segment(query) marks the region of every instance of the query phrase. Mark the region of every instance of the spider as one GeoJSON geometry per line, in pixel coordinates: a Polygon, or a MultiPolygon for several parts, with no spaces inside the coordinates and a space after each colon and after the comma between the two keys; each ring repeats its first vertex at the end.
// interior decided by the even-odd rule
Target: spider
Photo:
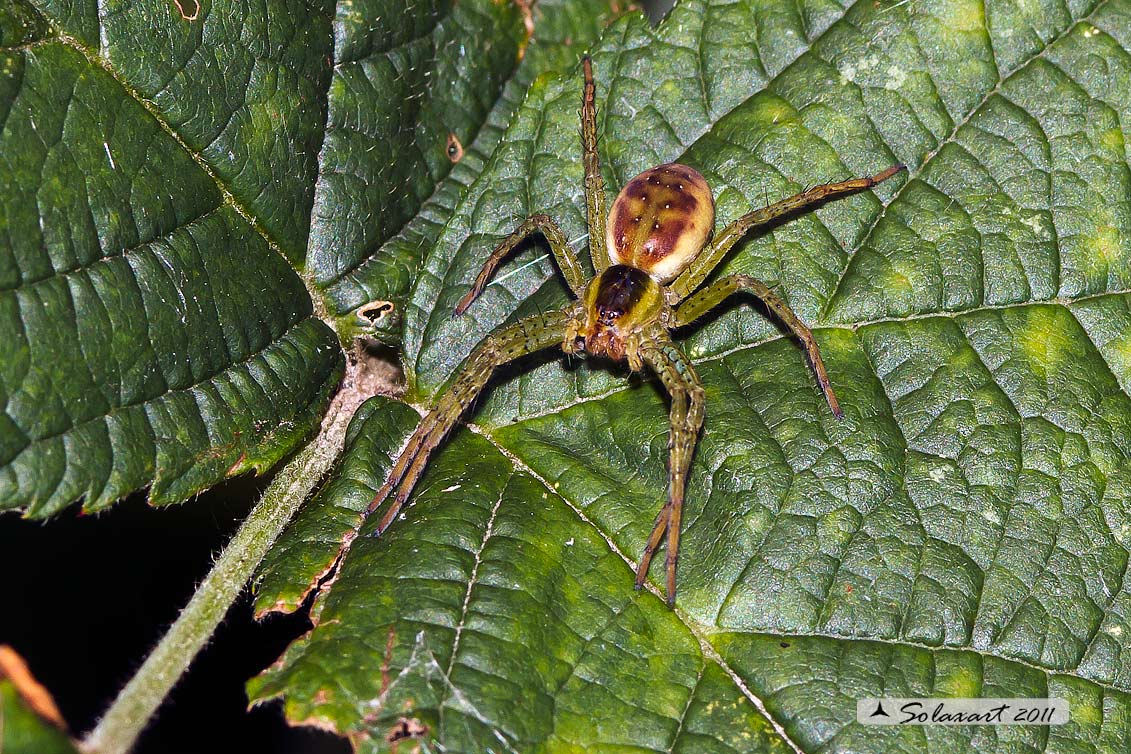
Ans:
{"type": "Polygon", "coordinates": [[[462,315],[487,285],[496,269],[519,243],[535,233],[544,236],[575,300],[561,310],[534,315],[494,330],[465,360],[460,371],[413,433],[364,515],[371,515],[395,488],[396,493],[373,535],[378,537],[394,520],[424,470],[430,455],[484,388],[494,369],[528,354],[557,345],[568,355],[580,352],[627,363],[631,371],[654,370],[670,396],[669,477],[668,500],[660,510],[636,571],[635,588],[643,586],[653,557],[666,534],[666,590],[668,606],[674,606],[682,508],[691,459],[704,418],[704,390],[691,361],[673,341],[669,331],[693,323],[739,290],[754,294],[802,343],[831,412],[839,419],[843,416],[812,333],[790,307],[764,283],[744,273],[726,276],[701,289],[702,284],[732,248],[751,229],[819,205],[833,198],[867,190],[905,169],[897,164],[869,177],[821,185],[737,218],[712,239],[715,203],[705,178],[693,168],[673,162],[652,168],[631,179],[616,197],[606,218],[606,196],[599,164],[594,83],[591,60],[584,56],[581,131],[590,253],[595,275],[588,280],[578,258],[555,221],[545,214],[533,214],[499,244],[484,264],[469,292],[456,304],[455,315],[462,315]]]}

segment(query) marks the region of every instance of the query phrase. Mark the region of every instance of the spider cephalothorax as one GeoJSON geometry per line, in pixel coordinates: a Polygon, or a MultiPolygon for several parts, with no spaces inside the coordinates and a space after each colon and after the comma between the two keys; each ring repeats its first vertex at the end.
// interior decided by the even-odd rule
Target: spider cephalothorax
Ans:
{"type": "Polygon", "coordinates": [[[754,227],[815,206],[831,198],[865,190],[903,170],[899,164],[872,176],[821,185],[738,218],[711,240],[714,221],[714,201],[706,179],[694,168],[674,163],[653,167],[630,180],[616,197],[608,214],[597,148],[594,87],[590,59],[583,58],[585,80],[582,102],[582,143],[590,253],[595,274],[588,282],[579,260],[555,222],[543,213],[531,216],[495,249],[455,311],[461,315],[482,291],[501,262],[526,237],[537,232],[545,237],[576,301],[561,310],[540,314],[497,329],[471,353],[457,376],[416,429],[366,511],[371,514],[395,488],[396,494],[374,532],[380,535],[394,519],[422,473],[430,454],[480,392],[495,368],[529,353],[557,345],[568,353],[580,352],[626,362],[632,370],[654,370],[671,396],[670,424],[669,495],[657,518],[636,571],[637,589],[644,583],[654,552],[667,536],[666,585],[669,605],[673,603],[683,500],[692,455],[704,415],[704,391],[692,364],[670,337],[669,331],[695,321],[737,291],[746,290],[761,300],[802,342],[831,411],[839,418],[842,414],[813,336],[788,305],[761,282],[744,274],[724,276],[703,289],[699,288],[738,240],[754,227]]]}
{"type": "Polygon", "coordinates": [[[643,369],[641,353],[644,344],[653,340],[663,329],[662,324],[670,314],[670,308],[665,301],[661,285],[641,269],[618,263],[607,268],[590,282],[569,323],[563,348],[568,354],[581,350],[595,356],[607,357],[616,361],[628,360],[631,370],[643,369]]]}

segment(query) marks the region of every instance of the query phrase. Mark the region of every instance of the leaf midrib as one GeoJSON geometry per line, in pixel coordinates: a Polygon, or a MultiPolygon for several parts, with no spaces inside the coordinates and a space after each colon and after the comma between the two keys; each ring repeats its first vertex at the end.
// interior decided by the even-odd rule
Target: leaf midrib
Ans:
{"type": "MultiPolygon", "coordinates": [[[[499,486],[499,492],[490,512],[479,547],[474,553],[474,562],[468,582],[461,608],[460,616],[456,625],[447,669],[445,675],[450,678],[455,664],[465,626],[472,594],[478,580],[483,554],[494,533],[494,525],[507,490],[514,477],[515,470],[512,465],[511,475],[499,486]]],[[[438,725],[442,738],[444,730],[444,709],[450,694],[440,700],[437,705],[438,715],[438,725]]],[[[507,731],[513,739],[516,735],[511,731],[507,731]]]]}

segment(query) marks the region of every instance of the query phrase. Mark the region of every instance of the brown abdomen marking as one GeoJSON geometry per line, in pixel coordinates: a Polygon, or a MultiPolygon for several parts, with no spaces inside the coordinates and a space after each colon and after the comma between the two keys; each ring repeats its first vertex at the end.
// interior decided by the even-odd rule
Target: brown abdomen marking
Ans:
{"type": "Polygon", "coordinates": [[[675,278],[696,256],[708,240],[714,224],[714,207],[712,194],[704,177],[692,168],[674,162],[647,170],[629,181],[619,193],[612,206],[607,227],[607,243],[612,263],[627,265],[645,271],[655,279],[665,283],[675,278]]]}

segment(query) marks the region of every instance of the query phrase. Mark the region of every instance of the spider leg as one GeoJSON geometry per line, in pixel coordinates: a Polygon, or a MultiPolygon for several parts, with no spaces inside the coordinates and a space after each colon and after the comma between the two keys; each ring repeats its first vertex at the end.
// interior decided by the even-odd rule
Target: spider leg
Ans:
{"type": "Polygon", "coordinates": [[[819,386],[832,412],[838,419],[843,418],[843,413],[832,387],[818,346],[810,330],[785,301],[778,296],[764,283],[748,275],[736,274],[718,280],[687,299],[676,309],[674,327],[680,327],[693,322],[713,309],[734,293],[741,290],[748,291],[761,300],[793,333],[802,343],[814,371],[819,386]]]}
{"type": "Polygon", "coordinates": [[[577,257],[560,228],[553,219],[544,214],[536,214],[527,219],[498,245],[484,264],[471,288],[455,307],[455,315],[462,315],[466,310],[482,292],[501,263],[519,243],[532,234],[538,232],[544,236],[567,283],[574,295],[579,297],[583,291],[585,283],[585,275],[577,257]]]}
{"type": "Polygon", "coordinates": [[[604,188],[604,182],[600,167],[600,160],[598,152],[595,95],[595,88],[590,57],[586,56],[582,60],[585,80],[583,92],[581,117],[584,173],[586,178],[584,186],[587,211],[590,253],[595,274],[599,275],[609,264],[609,259],[606,244],[607,199],[604,188]]]}
{"type": "Polygon", "coordinates": [[[725,227],[670,286],[675,295],[677,301],[682,300],[699,287],[735,244],[753,228],[770,222],[780,217],[818,206],[832,199],[869,189],[904,170],[904,165],[894,165],[870,177],[858,178],[816,186],[800,193],[742,216],[725,227]]]}
{"type": "Polygon", "coordinates": [[[676,590],[676,571],[681,531],[681,517],[687,478],[698,435],[703,422],[705,399],[702,385],[690,361],[673,342],[668,341],[645,351],[644,358],[660,378],[671,398],[669,449],[669,491],[668,500],[659,512],[637,569],[635,585],[638,590],[645,582],[651,561],[666,532],[667,538],[666,565],[666,588],[668,606],[674,605],[676,590]]]}
{"type": "Polygon", "coordinates": [[[560,310],[529,317],[497,330],[479,345],[465,361],[458,375],[441,395],[432,410],[422,419],[394,464],[387,478],[368,506],[365,515],[370,516],[395,489],[395,495],[373,535],[380,535],[395,518],[420,477],[431,454],[483,389],[495,368],[525,355],[562,343],[570,310],[560,310]]]}

